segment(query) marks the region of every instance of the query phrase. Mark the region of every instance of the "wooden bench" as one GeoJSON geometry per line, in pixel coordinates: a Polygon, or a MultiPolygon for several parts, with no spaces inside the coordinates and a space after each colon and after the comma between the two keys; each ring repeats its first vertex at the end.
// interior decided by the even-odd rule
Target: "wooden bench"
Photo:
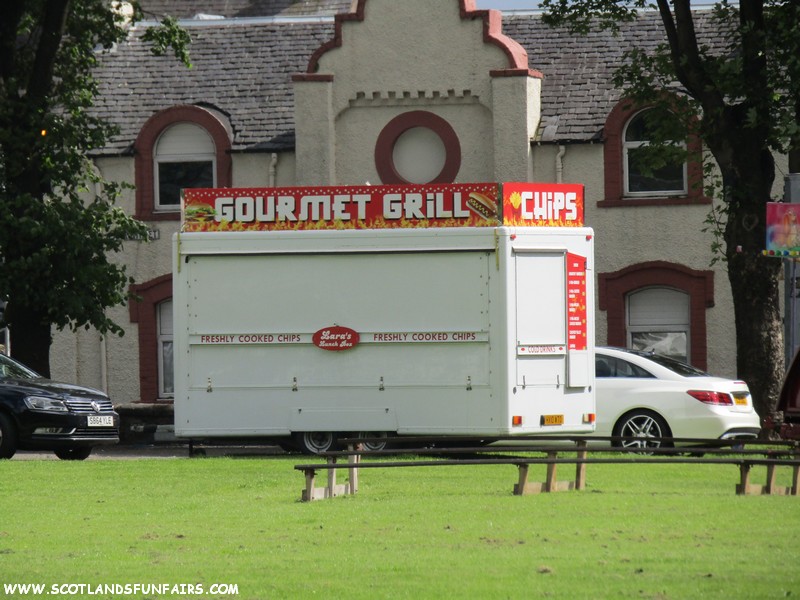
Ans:
{"type": "Polygon", "coordinates": [[[444,454],[447,458],[416,460],[405,460],[362,462],[362,457],[385,457],[400,454],[396,451],[364,451],[355,446],[345,451],[329,452],[319,456],[326,458],[326,463],[294,465],[296,470],[303,472],[306,481],[300,500],[308,501],[356,493],[358,489],[358,470],[366,468],[387,468],[486,465],[515,465],[518,470],[518,478],[512,492],[517,495],[586,489],[586,465],[591,464],[726,464],[739,466],[740,479],[735,489],[737,494],[798,495],[798,477],[800,473],[800,455],[796,446],[788,446],[784,449],[728,449],[715,446],[694,449],[696,453],[712,453],[713,456],[690,457],[680,455],[687,449],[677,448],[651,448],[645,456],[641,450],[608,446],[589,448],[584,440],[578,440],[575,447],[541,448],[510,446],[455,448],[442,449],[420,448],[401,452],[423,455],[444,454]],[[776,486],[775,481],[777,466],[786,466],[792,468],[792,486],[776,486]],[[575,465],[575,480],[558,481],[557,477],[559,464],[575,465]],[[751,483],[751,469],[755,466],[765,466],[767,470],[765,485],[751,483]],[[528,480],[531,465],[546,465],[545,481],[537,482],[528,480]],[[537,457],[496,455],[505,452],[531,452],[544,454],[537,457]],[[336,471],[348,469],[348,481],[342,484],[336,483],[336,471]],[[326,486],[317,486],[316,478],[319,471],[327,471],[326,486]],[[612,453],[616,456],[589,456],[597,453],[612,453]],[[347,458],[346,462],[339,462],[339,458],[347,458]],[[460,455],[467,458],[451,458],[460,455]]]}

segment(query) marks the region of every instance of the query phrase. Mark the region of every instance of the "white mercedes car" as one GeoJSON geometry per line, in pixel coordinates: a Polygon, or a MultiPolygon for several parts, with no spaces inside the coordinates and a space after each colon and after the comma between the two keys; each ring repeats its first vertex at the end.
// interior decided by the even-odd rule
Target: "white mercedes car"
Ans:
{"type": "Polygon", "coordinates": [[[756,438],[760,430],[760,420],[755,410],[747,383],[713,376],[682,362],[653,353],[606,347],[597,347],[595,360],[597,417],[595,436],[619,436],[627,438],[620,445],[636,447],[649,447],[661,445],[654,438],[662,437],[716,439],[739,439],[756,438]]]}

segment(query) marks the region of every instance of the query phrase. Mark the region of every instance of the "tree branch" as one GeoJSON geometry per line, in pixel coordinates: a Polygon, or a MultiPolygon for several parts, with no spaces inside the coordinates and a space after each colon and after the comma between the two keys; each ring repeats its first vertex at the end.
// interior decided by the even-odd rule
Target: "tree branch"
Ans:
{"type": "Polygon", "coordinates": [[[51,89],[55,63],[55,58],[61,44],[66,25],[66,20],[69,9],[70,0],[49,0],[45,4],[45,10],[42,22],[42,28],[30,79],[27,86],[27,95],[35,102],[39,102],[47,96],[51,89]]]}
{"type": "Polygon", "coordinates": [[[740,17],[742,59],[742,73],[748,85],[745,86],[748,103],[755,107],[759,112],[759,121],[769,122],[770,118],[769,109],[770,100],[768,82],[767,54],[766,52],[764,11],[763,0],[741,0],[739,5],[740,17]]]}
{"type": "Polygon", "coordinates": [[[690,0],[674,0],[674,17],[668,0],[657,0],[658,6],[670,48],[673,66],[678,79],[692,96],[698,100],[705,109],[721,109],[724,105],[724,98],[719,92],[718,87],[708,75],[699,52],[690,0]]]}
{"type": "Polygon", "coordinates": [[[14,72],[14,65],[16,53],[17,35],[18,26],[24,12],[24,2],[4,2],[0,4],[0,80],[6,81],[12,77],[14,72]]]}

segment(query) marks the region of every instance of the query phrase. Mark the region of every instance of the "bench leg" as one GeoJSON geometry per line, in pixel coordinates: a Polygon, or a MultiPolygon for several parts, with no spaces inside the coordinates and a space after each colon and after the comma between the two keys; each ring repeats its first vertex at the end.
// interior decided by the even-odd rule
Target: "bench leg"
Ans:
{"type": "MultiPolygon", "coordinates": [[[[586,464],[582,462],[576,463],[576,474],[575,481],[557,482],[558,463],[548,461],[545,482],[528,482],[529,464],[518,464],[519,475],[518,482],[514,487],[514,495],[521,495],[585,489],[585,476],[586,464]]],[[[558,458],[558,452],[550,452],[546,454],[549,460],[554,461],[558,458]]],[[[585,447],[578,452],[578,458],[585,459],[587,454],[585,447]]]]}
{"type": "MultiPolygon", "coordinates": [[[[575,490],[584,490],[586,483],[586,462],[578,462],[576,465],[575,490]]],[[[586,459],[587,455],[587,442],[582,440],[578,442],[578,447],[577,458],[582,461],[586,459]]]]}
{"type": "MultiPolygon", "coordinates": [[[[547,472],[545,490],[547,492],[551,492],[558,491],[557,472],[557,463],[549,463],[547,466],[547,472]]],[[[557,458],[557,453],[548,453],[548,459],[553,459],[557,458]]]]}
{"type": "Polygon", "coordinates": [[[301,498],[302,501],[310,501],[315,499],[315,482],[316,472],[313,468],[304,470],[305,486],[304,490],[302,491],[301,498]]]}
{"type": "MultiPolygon", "coordinates": [[[[327,485],[325,491],[325,498],[331,498],[336,495],[336,469],[328,469],[327,478],[327,485]]],[[[336,464],[336,458],[329,458],[327,462],[330,464],[336,464]]]]}
{"type": "Polygon", "coordinates": [[[354,495],[358,490],[358,467],[361,458],[360,455],[351,455],[349,458],[350,467],[348,470],[349,476],[345,494],[354,495]]]}
{"type": "Polygon", "coordinates": [[[518,467],[519,474],[518,478],[518,482],[514,488],[514,495],[525,495],[526,486],[528,485],[528,477],[529,465],[525,464],[519,464],[518,467]]]}
{"type": "Polygon", "coordinates": [[[764,494],[773,494],[775,490],[775,481],[776,469],[775,465],[771,464],[767,466],[767,473],[766,484],[764,490],[764,494]]]}
{"type": "Polygon", "coordinates": [[[741,495],[748,494],[748,489],[750,486],[750,471],[751,465],[744,463],[740,465],[740,482],[736,489],[736,494],[741,495]]]}

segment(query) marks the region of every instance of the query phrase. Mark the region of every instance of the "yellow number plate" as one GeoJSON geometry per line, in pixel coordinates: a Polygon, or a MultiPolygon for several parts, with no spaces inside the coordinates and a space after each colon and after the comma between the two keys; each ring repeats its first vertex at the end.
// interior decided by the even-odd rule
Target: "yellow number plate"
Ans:
{"type": "Polygon", "coordinates": [[[552,415],[542,415],[542,425],[547,426],[555,426],[564,424],[564,415],[560,414],[556,414],[552,415]]]}
{"type": "Polygon", "coordinates": [[[735,405],[741,406],[745,406],[748,404],[747,397],[746,395],[734,394],[734,401],[735,405]]]}

